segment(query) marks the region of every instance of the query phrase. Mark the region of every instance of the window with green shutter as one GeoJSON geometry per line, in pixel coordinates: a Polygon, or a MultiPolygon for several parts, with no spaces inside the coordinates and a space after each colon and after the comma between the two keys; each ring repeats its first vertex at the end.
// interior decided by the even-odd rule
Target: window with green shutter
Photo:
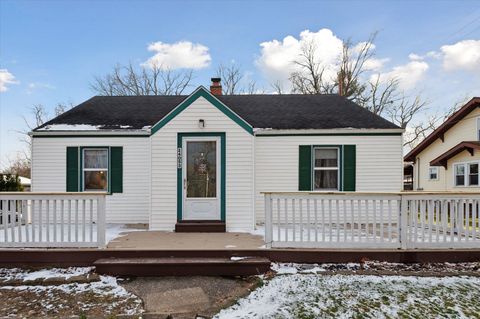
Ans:
{"type": "Polygon", "coordinates": [[[71,192],[86,191],[103,191],[113,193],[123,193],[123,147],[81,147],[67,147],[67,191],[71,192]]]}
{"type": "Polygon", "coordinates": [[[323,190],[328,191],[355,191],[356,183],[356,145],[299,145],[299,166],[298,177],[299,175],[298,189],[301,191],[323,190]]]}

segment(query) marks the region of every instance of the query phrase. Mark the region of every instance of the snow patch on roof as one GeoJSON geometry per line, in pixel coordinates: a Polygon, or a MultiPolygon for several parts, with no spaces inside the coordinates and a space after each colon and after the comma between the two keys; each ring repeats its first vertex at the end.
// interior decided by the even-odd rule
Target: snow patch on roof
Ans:
{"type": "Polygon", "coordinates": [[[100,126],[95,126],[87,124],[51,124],[53,125],[48,125],[37,130],[40,131],[95,131],[100,129],[100,126]]]}

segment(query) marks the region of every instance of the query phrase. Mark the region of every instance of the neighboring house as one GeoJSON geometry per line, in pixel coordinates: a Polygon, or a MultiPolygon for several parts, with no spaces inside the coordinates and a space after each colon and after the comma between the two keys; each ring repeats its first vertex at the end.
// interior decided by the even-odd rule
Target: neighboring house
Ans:
{"type": "Polygon", "coordinates": [[[22,185],[23,191],[30,191],[31,187],[31,179],[30,179],[26,177],[19,176],[20,184],[22,185]]]}
{"type": "Polygon", "coordinates": [[[90,99],[32,131],[32,190],[36,192],[60,192],[105,191],[111,193],[107,198],[107,221],[118,223],[147,223],[152,230],[181,230],[184,224],[202,227],[193,221],[213,221],[230,231],[248,231],[253,229],[256,222],[264,222],[264,203],[262,191],[368,191],[381,192],[402,190],[403,173],[402,150],[402,129],[339,95],[221,95],[220,79],[212,79],[211,91],[200,86],[189,96],[97,96],[90,99]]]}
{"type": "Polygon", "coordinates": [[[405,156],[405,162],[414,162],[414,190],[435,191],[480,191],[479,180],[480,150],[480,97],[474,97],[451,116],[416,147],[405,156]]]}

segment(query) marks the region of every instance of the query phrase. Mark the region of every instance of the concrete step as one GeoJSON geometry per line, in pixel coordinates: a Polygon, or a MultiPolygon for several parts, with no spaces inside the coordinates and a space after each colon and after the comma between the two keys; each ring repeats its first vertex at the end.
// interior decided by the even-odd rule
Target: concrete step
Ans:
{"type": "Polygon", "coordinates": [[[270,269],[270,260],[263,257],[243,257],[221,258],[198,258],[176,257],[169,257],[165,258],[105,258],[94,261],[97,273],[104,274],[122,276],[193,276],[197,275],[208,276],[245,276],[262,274],[266,272],[270,269]]]}
{"type": "Polygon", "coordinates": [[[175,228],[175,232],[226,232],[226,226],[224,222],[218,221],[181,221],[176,223],[175,228]]]}

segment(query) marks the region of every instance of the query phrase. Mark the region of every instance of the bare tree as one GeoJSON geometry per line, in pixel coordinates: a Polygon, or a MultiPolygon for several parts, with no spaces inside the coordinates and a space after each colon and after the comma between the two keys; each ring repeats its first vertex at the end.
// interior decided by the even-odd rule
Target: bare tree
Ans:
{"type": "Polygon", "coordinates": [[[289,79],[291,83],[293,92],[303,94],[320,94],[331,93],[334,86],[330,84],[324,79],[325,68],[316,57],[317,47],[313,40],[302,45],[299,57],[292,62],[298,67],[299,70],[291,73],[289,79]]]}
{"type": "Polygon", "coordinates": [[[222,93],[226,95],[241,94],[254,94],[263,93],[264,89],[258,88],[256,81],[252,80],[247,82],[247,80],[240,66],[233,63],[227,66],[221,63],[217,69],[216,76],[222,79],[222,93]]]}
{"type": "Polygon", "coordinates": [[[366,88],[362,93],[361,97],[357,98],[357,103],[370,111],[375,114],[379,115],[383,115],[398,103],[402,99],[401,95],[398,90],[398,79],[391,79],[384,83],[380,80],[380,73],[371,80],[367,82],[366,88]]]}
{"type": "Polygon", "coordinates": [[[282,83],[279,80],[272,83],[271,82],[271,87],[273,88],[275,93],[280,95],[284,93],[284,88],[282,83]]]}
{"type": "Polygon", "coordinates": [[[93,91],[98,95],[111,96],[128,96],[151,95],[181,95],[186,88],[190,86],[193,76],[193,70],[173,70],[157,65],[153,65],[150,67],[142,67],[136,68],[130,63],[124,66],[118,64],[113,68],[112,72],[102,76],[96,76],[90,86],[93,91]]]}
{"type": "Polygon", "coordinates": [[[8,174],[12,174],[24,177],[30,178],[31,176],[31,169],[30,160],[24,156],[17,154],[17,156],[13,159],[8,159],[8,163],[6,168],[3,171],[3,173],[8,174]]]}
{"type": "Polygon", "coordinates": [[[368,40],[355,46],[350,39],[343,42],[342,51],[340,56],[337,74],[336,78],[326,78],[326,66],[317,57],[317,47],[313,40],[309,41],[302,46],[299,56],[293,63],[298,67],[298,71],[292,72],[289,77],[292,87],[293,92],[304,94],[330,94],[335,93],[360,103],[365,96],[364,92],[368,86],[361,79],[362,74],[366,71],[365,63],[374,56],[374,42],[377,32],[371,34],[368,40]]]}
{"type": "Polygon", "coordinates": [[[355,46],[350,39],[343,41],[342,53],[336,86],[339,95],[344,96],[355,101],[362,98],[363,93],[366,88],[366,86],[361,79],[361,75],[366,72],[365,63],[374,56],[374,42],[378,32],[374,32],[369,36],[368,40],[355,46]]]}
{"type": "Polygon", "coordinates": [[[231,95],[240,93],[240,82],[244,77],[239,67],[233,63],[228,66],[223,65],[225,64],[220,64],[218,68],[216,73],[217,77],[221,78],[222,82],[222,93],[226,95],[231,95]]]}

